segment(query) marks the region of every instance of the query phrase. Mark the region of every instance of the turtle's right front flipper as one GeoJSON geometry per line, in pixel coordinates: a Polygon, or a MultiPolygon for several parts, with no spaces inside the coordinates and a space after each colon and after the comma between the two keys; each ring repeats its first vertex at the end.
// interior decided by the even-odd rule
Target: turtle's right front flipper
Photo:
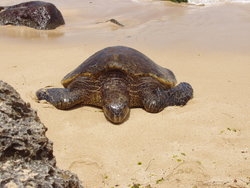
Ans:
{"type": "Polygon", "coordinates": [[[59,109],[67,109],[72,107],[81,102],[79,101],[81,95],[76,92],[78,91],[70,91],[69,89],[65,88],[43,88],[45,89],[41,89],[36,92],[36,97],[37,95],[38,100],[45,100],[52,104],[54,106],[59,109]]]}

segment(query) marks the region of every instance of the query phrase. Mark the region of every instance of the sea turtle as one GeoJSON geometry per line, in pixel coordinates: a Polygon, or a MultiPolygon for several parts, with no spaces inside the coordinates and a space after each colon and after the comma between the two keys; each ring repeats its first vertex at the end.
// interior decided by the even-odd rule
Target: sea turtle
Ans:
{"type": "Polygon", "coordinates": [[[147,112],[156,113],[161,111],[168,106],[179,105],[181,106],[186,104],[193,96],[193,90],[190,84],[183,82],[176,86],[177,81],[172,71],[162,67],[156,64],[142,53],[132,48],[121,46],[115,46],[113,47],[108,47],[97,52],[86,60],[74,70],[65,76],[60,83],[66,88],[46,88],[38,90],[36,93],[38,100],[46,100],[57,108],[60,109],[68,109],[78,104],[91,105],[102,108],[107,119],[116,124],[119,124],[123,122],[128,118],[131,107],[143,107],[147,112]]]}

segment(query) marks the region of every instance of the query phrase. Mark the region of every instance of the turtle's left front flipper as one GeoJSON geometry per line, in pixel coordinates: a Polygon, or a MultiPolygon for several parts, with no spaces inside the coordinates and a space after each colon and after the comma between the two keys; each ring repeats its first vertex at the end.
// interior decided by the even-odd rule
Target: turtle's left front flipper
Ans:
{"type": "Polygon", "coordinates": [[[70,91],[69,89],[65,88],[43,88],[45,89],[41,89],[36,92],[36,97],[37,95],[38,100],[45,100],[47,101],[57,108],[62,110],[70,108],[81,102],[80,101],[79,98],[81,97],[80,93],[78,94],[77,92],[79,91],[70,91]]]}
{"type": "Polygon", "coordinates": [[[193,90],[192,86],[188,83],[184,82],[182,82],[175,87],[164,91],[164,92],[166,96],[166,101],[165,106],[182,106],[186,104],[189,100],[193,98],[193,90]]]}

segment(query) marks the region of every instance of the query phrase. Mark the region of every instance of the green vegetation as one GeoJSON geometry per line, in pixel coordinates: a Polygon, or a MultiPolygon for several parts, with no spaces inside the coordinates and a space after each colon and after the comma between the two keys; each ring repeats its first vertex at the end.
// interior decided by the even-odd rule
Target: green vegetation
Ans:
{"type": "Polygon", "coordinates": [[[226,131],[231,132],[235,132],[236,133],[241,131],[239,129],[231,128],[227,127],[229,128],[227,128],[224,130],[220,131],[220,134],[222,134],[226,132],[226,131]]]}
{"type": "Polygon", "coordinates": [[[138,162],[137,165],[142,165],[142,162],[138,162]]]}
{"type": "Polygon", "coordinates": [[[186,154],[185,153],[181,153],[181,155],[186,156],[186,154]]]}
{"type": "Polygon", "coordinates": [[[248,179],[247,180],[246,185],[250,185],[250,176],[246,178],[248,179]]]}
{"type": "Polygon", "coordinates": [[[237,132],[237,129],[233,128],[227,128],[228,132],[229,131],[237,132]]]}
{"type": "Polygon", "coordinates": [[[135,184],[135,183],[130,187],[133,188],[152,188],[152,186],[150,184],[145,186],[143,186],[140,184],[135,184]]]}
{"type": "Polygon", "coordinates": [[[173,155],[172,158],[176,160],[178,162],[182,162],[186,161],[182,158],[186,157],[186,153],[183,152],[179,154],[182,156],[177,155],[173,155]]]}
{"type": "Polygon", "coordinates": [[[140,188],[141,185],[139,184],[132,184],[134,185],[130,188],[140,188]]]}
{"type": "Polygon", "coordinates": [[[163,177],[160,179],[156,180],[156,184],[158,184],[162,182],[163,180],[164,182],[164,178],[163,177]]]}

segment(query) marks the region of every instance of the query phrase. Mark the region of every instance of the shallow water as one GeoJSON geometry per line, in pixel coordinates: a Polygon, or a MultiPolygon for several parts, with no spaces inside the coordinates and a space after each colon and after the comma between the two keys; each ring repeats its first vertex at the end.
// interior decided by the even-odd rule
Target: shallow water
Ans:
{"type": "MultiPolygon", "coordinates": [[[[75,0],[71,1],[53,0],[48,1],[54,3],[60,9],[64,16],[66,25],[51,31],[39,31],[24,27],[20,27],[4,26],[0,27],[0,40],[8,42],[22,41],[23,42],[45,44],[76,45],[94,45],[100,43],[108,45],[115,45],[119,44],[128,45],[134,45],[136,41],[143,41],[149,45],[148,48],[169,48],[180,47],[192,49],[215,50],[247,51],[250,47],[250,39],[249,35],[250,27],[249,21],[250,4],[231,3],[209,6],[200,6],[180,4],[158,1],[142,1],[120,0],[109,0],[108,2],[100,0],[85,1],[75,0]],[[114,19],[125,26],[122,27],[109,21],[110,19],[114,19]]],[[[5,0],[0,2],[3,5],[9,5],[21,2],[20,0],[10,1],[5,0]]]]}

